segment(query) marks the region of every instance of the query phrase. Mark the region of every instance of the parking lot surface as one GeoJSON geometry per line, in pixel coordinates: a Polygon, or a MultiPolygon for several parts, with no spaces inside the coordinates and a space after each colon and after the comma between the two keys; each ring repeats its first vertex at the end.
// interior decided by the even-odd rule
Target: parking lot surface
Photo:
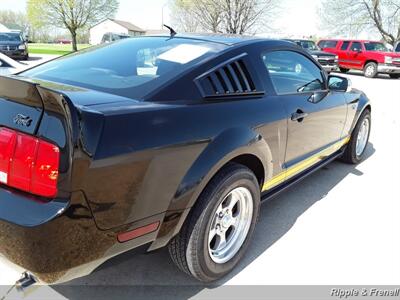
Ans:
{"type": "Polygon", "coordinates": [[[21,63],[23,63],[29,66],[30,67],[36,66],[36,65],[44,63],[50,60],[54,59],[58,57],[57,55],[36,54],[35,54],[30,54],[30,56],[28,60],[26,61],[21,61],[21,63]]]}
{"type": "MultiPolygon", "coordinates": [[[[180,299],[205,297],[211,291],[223,285],[400,285],[400,176],[398,170],[400,166],[400,124],[399,120],[400,104],[400,81],[384,77],[369,79],[358,73],[348,73],[354,87],[365,91],[372,101],[372,131],[365,161],[355,167],[338,162],[333,162],[262,206],[260,217],[253,241],[246,255],[234,272],[215,284],[212,290],[191,279],[175,267],[169,258],[167,249],[141,255],[124,254],[107,262],[91,275],[61,285],[51,286],[35,286],[23,294],[12,290],[4,299],[81,299],[83,295],[87,299],[111,297],[116,294],[107,293],[106,286],[117,287],[123,297],[134,297],[138,294],[156,296],[152,286],[178,286],[164,292],[163,297],[180,299]]],[[[4,285],[1,289],[0,299],[7,291],[8,286],[18,279],[19,273],[5,265],[0,265],[0,284],[4,285]]],[[[38,63],[39,59],[29,63],[38,63]]]]}

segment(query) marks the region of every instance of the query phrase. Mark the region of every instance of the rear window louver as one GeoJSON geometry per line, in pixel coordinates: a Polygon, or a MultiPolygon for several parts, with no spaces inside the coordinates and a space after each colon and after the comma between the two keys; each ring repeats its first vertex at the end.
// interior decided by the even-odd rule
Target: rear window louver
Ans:
{"type": "Polygon", "coordinates": [[[219,65],[197,78],[196,77],[196,82],[204,98],[229,97],[236,97],[255,96],[264,94],[263,90],[259,88],[260,85],[254,79],[249,70],[249,65],[245,58],[248,54],[244,54],[235,58],[234,58],[219,65]]]}

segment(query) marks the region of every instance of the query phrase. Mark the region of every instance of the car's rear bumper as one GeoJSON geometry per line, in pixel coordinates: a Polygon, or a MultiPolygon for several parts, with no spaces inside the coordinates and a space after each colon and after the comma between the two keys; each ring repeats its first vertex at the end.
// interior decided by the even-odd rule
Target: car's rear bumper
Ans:
{"type": "Polygon", "coordinates": [[[162,222],[164,214],[157,215],[113,230],[100,230],[96,225],[92,213],[87,204],[82,192],[73,192],[69,201],[57,200],[49,202],[42,202],[11,190],[0,188],[0,257],[13,264],[17,265],[33,274],[40,282],[51,283],[67,281],[77,277],[85,276],[111,257],[126,251],[154,241],[158,233],[158,230],[123,243],[118,242],[117,236],[119,232],[123,232],[154,222],[162,222]]]}
{"type": "Polygon", "coordinates": [[[0,188],[0,220],[6,221],[13,224],[25,227],[33,227],[38,226],[51,220],[62,214],[65,211],[69,204],[69,200],[55,199],[49,202],[41,200],[13,190],[9,190],[4,188],[0,188]]]}
{"type": "Polygon", "coordinates": [[[390,64],[378,64],[378,73],[395,74],[400,74],[400,66],[398,66],[390,64]]]}

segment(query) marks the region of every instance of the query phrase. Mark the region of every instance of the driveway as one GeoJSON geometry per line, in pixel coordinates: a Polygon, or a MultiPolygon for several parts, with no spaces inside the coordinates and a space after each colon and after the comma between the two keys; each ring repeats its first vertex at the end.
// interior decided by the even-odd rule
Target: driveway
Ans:
{"type": "MultiPolygon", "coordinates": [[[[386,78],[369,79],[352,72],[348,77],[352,79],[354,87],[364,90],[373,102],[372,115],[372,131],[365,161],[357,166],[346,165],[340,162],[333,162],[262,206],[260,218],[252,244],[243,260],[233,273],[211,287],[204,287],[178,270],[171,262],[166,249],[143,255],[124,254],[107,262],[92,274],[65,284],[53,286],[36,286],[26,295],[12,291],[5,299],[14,299],[20,297],[27,299],[96,299],[135,298],[147,296],[178,299],[210,297],[225,285],[379,285],[400,284],[400,176],[398,170],[400,166],[400,124],[399,120],[400,104],[400,81],[386,78]]],[[[0,284],[11,284],[18,278],[18,274],[6,266],[0,266],[0,284]]],[[[1,293],[6,293],[6,286],[1,293]]]]}

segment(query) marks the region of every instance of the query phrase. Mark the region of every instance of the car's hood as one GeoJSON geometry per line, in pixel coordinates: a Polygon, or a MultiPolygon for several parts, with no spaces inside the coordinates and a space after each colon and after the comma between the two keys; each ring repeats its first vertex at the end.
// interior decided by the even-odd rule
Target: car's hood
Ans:
{"type": "Polygon", "coordinates": [[[320,56],[330,56],[334,57],[336,55],[328,52],[317,50],[308,50],[309,53],[313,55],[320,56]]]}

